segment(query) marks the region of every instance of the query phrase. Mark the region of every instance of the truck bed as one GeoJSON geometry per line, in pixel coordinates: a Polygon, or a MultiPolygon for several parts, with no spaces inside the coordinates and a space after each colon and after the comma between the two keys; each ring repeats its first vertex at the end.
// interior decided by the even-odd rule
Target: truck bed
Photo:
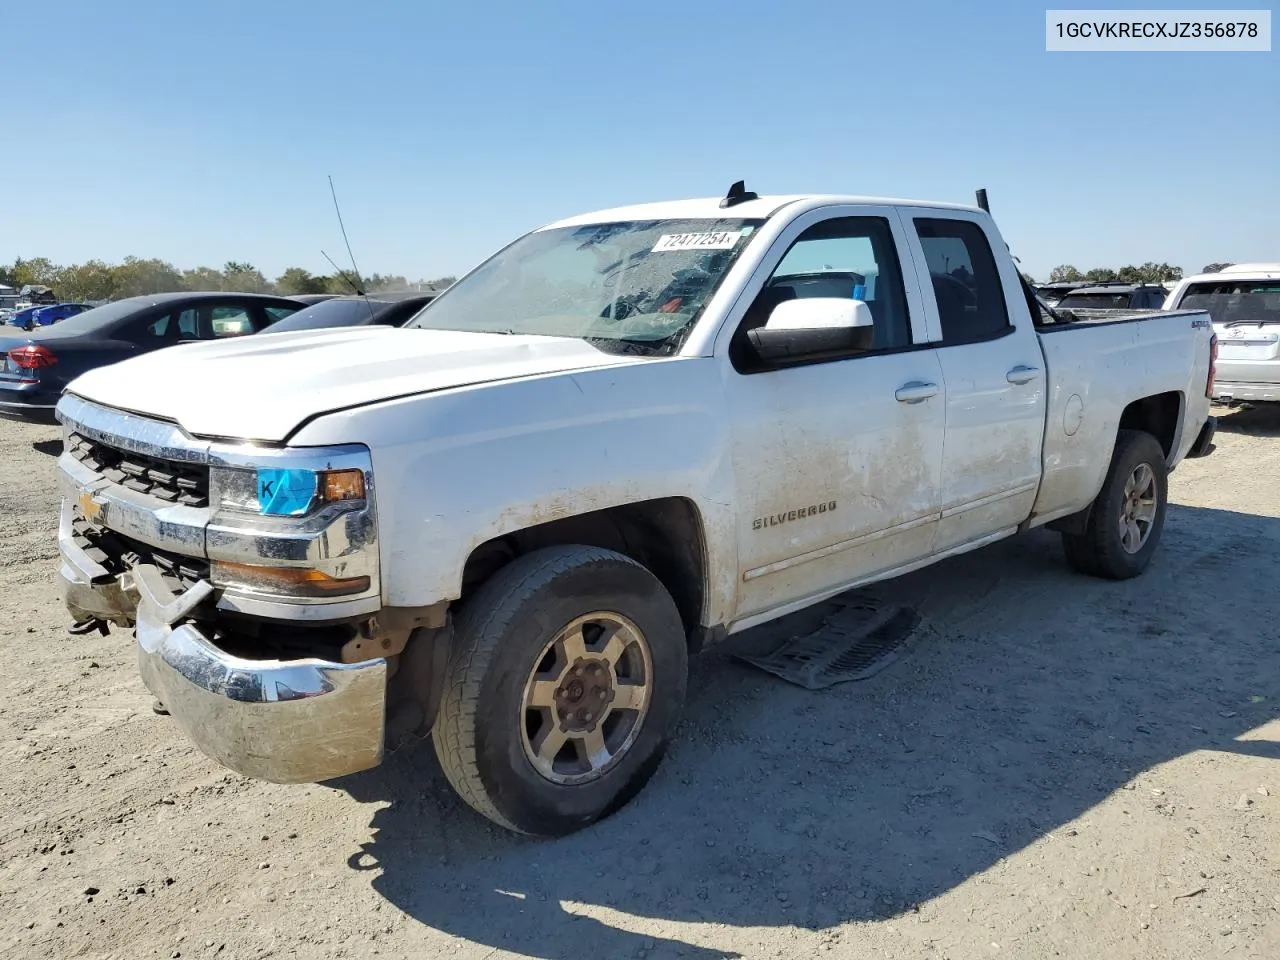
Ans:
{"type": "Polygon", "coordinates": [[[1170,436],[1158,438],[1165,444],[1170,467],[1182,459],[1195,440],[1203,422],[1182,423],[1188,400],[1204,393],[1207,380],[1211,321],[1206,311],[1183,311],[1137,313],[1037,327],[1051,387],[1048,398],[1043,453],[1043,477],[1029,523],[1039,525],[1074,512],[1072,505],[1088,502],[1101,484],[1109,463],[1098,451],[1111,449],[1122,412],[1130,401],[1135,375],[1148,382],[1146,403],[1162,405],[1161,415],[1170,425],[1170,436]]]}

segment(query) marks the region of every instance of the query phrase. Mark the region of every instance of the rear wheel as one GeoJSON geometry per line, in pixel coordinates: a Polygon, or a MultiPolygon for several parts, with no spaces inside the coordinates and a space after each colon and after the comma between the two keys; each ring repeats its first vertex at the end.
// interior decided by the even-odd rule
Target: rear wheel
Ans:
{"type": "Polygon", "coordinates": [[[1140,575],[1149,563],[1161,536],[1167,505],[1167,466],[1163,449],[1153,436],[1143,431],[1121,430],[1118,436],[1107,477],[1093,504],[1083,534],[1063,534],[1064,551],[1069,564],[1084,574],[1110,579],[1127,579],[1140,575]]]}
{"type": "Polygon", "coordinates": [[[656,769],[683,704],[687,678],[687,650],[682,621],[670,596],[650,571],[620,554],[592,547],[572,546],[539,550],[509,563],[466,600],[455,623],[455,643],[433,739],[444,772],[461,797],[473,808],[503,826],[524,833],[549,836],[567,834],[617,810],[641,789],[656,769]]]}

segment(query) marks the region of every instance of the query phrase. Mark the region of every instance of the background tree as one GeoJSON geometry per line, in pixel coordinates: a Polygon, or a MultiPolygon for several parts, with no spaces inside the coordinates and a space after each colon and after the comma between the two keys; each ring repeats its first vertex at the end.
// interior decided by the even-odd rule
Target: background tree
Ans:
{"type": "Polygon", "coordinates": [[[20,258],[15,260],[10,272],[12,279],[10,285],[20,288],[25,285],[42,285],[55,288],[62,268],[42,256],[28,260],[20,258]]]}
{"type": "Polygon", "coordinates": [[[250,263],[229,261],[224,266],[224,280],[222,289],[235,292],[256,293],[264,293],[271,292],[272,284],[250,263]]]}
{"type": "Polygon", "coordinates": [[[320,294],[328,292],[328,276],[317,276],[300,267],[289,267],[275,281],[276,292],[285,295],[312,294],[320,294]]]}
{"type": "Polygon", "coordinates": [[[396,275],[383,275],[375,273],[364,278],[366,292],[401,291],[408,289],[409,285],[405,277],[396,275]]]}
{"type": "MultiPolygon", "coordinates": [[[[253,264],[243,261],[227,261],[221,270],[204,265],[182,270],[161,259],[130,256],[115,265],[98,259],[62,267],[43,257],[17,259],[10,265],[0,264],[0,283],[17,288],[31,284],[47,285],[61,298],[72,300],[109,300],[174,291],[227,291],[292,294],[315,293],[352,294],[353,288],[340,274],[316,275],[302,267],[288,267],[274,282],[266,278],[253,264]]],[[[369,293],[406,290],[441,291],[457,280],[453,275],[411,282],[402,275],[374,273],[363,279],[369,293]]]]}
{"type": "Polygon", "coordinates": [[[1117,280],[1117,272],[1109,268],[1093,268],[1085,273],[1083,279],[1090,282],[1099,283],[1117,280]]]}
{"type": "Polygon", "coordinates": [[[171,263],[157,259],[143,259],[131,256],[125,258],[124,262],[113,269],[114,284],[113,295],[117,299],[143,295],[182,290],[182,275],[171,263]]]}
{"type": "Polygon", "coordinates": [[[74,301],[92,301],[113,299],[116,295],[117,281],[114,268],[100,260],[91,260],[85,263],[66,267],[59,274],[56,292],[63,299],[74,301]]]}
{"type": "Polygon", "coordinates": [[[182,274],[181,289],[192,292],[221,291],[224,287],[225,277],[221,271],[208,267],[199,267],[192,269],[184,270],[182,274]]]}
{"type": "Polygon", "coordinates": [[[1065,282],[1082,280],[1083,276],[1077,268],[1072,265],[1060,265],[1053,268],[1049,275],[1049,282],[1065,282]]]}
{"type": "Polygon", "coordinates": [[[1117,278],[1127,283],[1153,283],[1157,284],[1181,279],[1183,272],[1181,268],[1164,263],[1156,263],[1148,261],[1139,266],[1127,265],[1117,270],[1117,278]]]}

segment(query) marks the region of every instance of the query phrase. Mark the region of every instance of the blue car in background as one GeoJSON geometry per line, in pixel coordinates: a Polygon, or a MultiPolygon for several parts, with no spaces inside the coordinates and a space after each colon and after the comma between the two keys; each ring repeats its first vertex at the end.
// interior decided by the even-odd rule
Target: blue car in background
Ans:
{"type": "Polygon", "coordinates": [[[58,304],[34,306],[18,312],[11,316],[8,322],[12,325],[28,330],[41,326],[48,326],[91,309],[90,305],[79,303],[62,303],[58,304]]]}
{"type": "Polygon", "coordinates": [[[8,324],[27,330],[34,328],[34,315],[38,312],[43,309],[45,305],[39,305],[30,307],[14,312],[8,319],[8,324]]]}

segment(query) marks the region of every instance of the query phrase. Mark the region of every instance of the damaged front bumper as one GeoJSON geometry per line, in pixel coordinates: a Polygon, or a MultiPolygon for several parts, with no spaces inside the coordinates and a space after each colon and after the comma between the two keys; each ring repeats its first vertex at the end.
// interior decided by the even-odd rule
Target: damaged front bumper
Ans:
{"type": "Polygon", "coordinates": [[[171,716],[204,753],[238,773],[278,783],[318,782],[371,768],[383,759],[388,662],[380,658],[353,664],[310,658],[291,660],[251,660],[234,656],[219,648],[188,618],[196,606],[212,595],[213,587],[203,579],[177,595],[171,591],[158,567],[142,563],[114,577],[66,537],[60,537],[61,571],[67,603],[73,614],[135,626],[140,671],[147,688],[163,703],[171,716]]]}

